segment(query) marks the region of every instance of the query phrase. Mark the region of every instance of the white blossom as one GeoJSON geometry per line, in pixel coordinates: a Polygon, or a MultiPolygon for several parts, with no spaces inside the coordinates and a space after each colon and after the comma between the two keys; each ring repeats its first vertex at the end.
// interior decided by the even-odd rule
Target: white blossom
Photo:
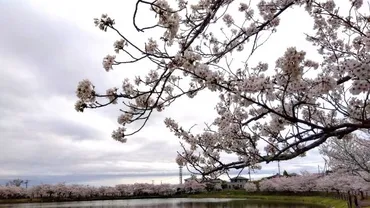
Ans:
{"type": "Polygon", "coordinates": [[[107,28],[113,26],[115,23],[116,22],[112,19],[106,14],[102,14],[101,17],[102,18],[94,18],[94,22],[95,26],[100,27],[98,28],[104,31],[107,31],[107,28]]]}
{"type": "Polygon", "coordinates": [[[145,51],[148,53],[155,53],[155,51],[158,47],[157,42],[152,39],[149,39],[149,41],[146,45],[145,43],[145,51]]]}
{"type": "Polygon", "coordinates": [[[119,53],[119,50],[121,50],[125,47],[123,46],[127,46],[127,42],[123,39],[119,39],[121,40],[117,40],[114,44],[113,47],[114,45],[114,51],[117,53],[119,53]]]}
{"type": "Polygon", "coordinates": [[[113,69],[113,67],[112,67],[115,61],[116,56],[106,55],[108,56],[104,57],[103,62],[103,66],[104,68],[107,72],[113,69]]]}
{"type": "Polygon", "coordinates": [[[85,79],[81,81],[80,81],[77,87],[76,94],[78,98],[82,101],[89,102],[94,102],[95,100],[95,96],[94,87],[90,81],[86,79],[85,79]]]}

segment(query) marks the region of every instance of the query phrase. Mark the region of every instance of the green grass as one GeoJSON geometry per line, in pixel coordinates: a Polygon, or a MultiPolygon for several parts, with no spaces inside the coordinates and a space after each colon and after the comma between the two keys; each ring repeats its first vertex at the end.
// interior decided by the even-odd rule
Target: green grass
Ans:
{"type": "MultiPolygon", "coordinates": [[[[310,196],[276,195],[269,195],[255,194],[249,193],[243,190],[227,190],[229,191],[211,192],[203,193],[199,194],[183,195],[177,195],[172,197],[206,198],[241,198],[250,200],[255,202],[260,200],[267,201],[274,204],[281,203],[308,204],[317,205],[321,205],[324,207],[347,208],[347,204],[346,201],[327,197],[314,196],[310,196]]],[[[0,200],[0,204],[13,203],[18,203],[41,202],[51,202],[56,199],[9,199],[7,200],[0,200]]],[[[127,198],[111,198],[107,198],[87,199],[88,200],[99,200],[110,199],[108,200],[117,199],[129,199],[127,198]]],[[[150,198],[148,197],[136,197],[139,198],[150,198]]],[[[63,201],[72,201],[70,200],[60,200],[63,201]]]]}
{"type": "Polygon", "coordinates": [[[242,198],[255,201],[255,200],[259,200],[268,201],[274,203],[291,203],[308,204],[321,205],[327,207],[343,208],[347,208],[347,202],[343,200],[336,199],[327,197],[313,196],[295,196],[289,195],[291,196],[283,195],[261,195],[251,194],[244,191],[233,190],[231,191],[211,192],[192,195],[188,197],[195,198],[242,198]]]}

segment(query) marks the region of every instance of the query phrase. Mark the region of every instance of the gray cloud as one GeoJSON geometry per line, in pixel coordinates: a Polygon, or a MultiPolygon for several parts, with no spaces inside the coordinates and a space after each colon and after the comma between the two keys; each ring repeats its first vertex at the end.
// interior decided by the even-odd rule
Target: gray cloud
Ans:
{"type": "MultiPolygon", "coordinates": [[[[45,12],[32,6],[30,2],[22,1],[0,1],[0,11],[2,15],[0,26],[3,32],[0,33],[0,149],[0,184],[12,178],[19,177],[37,182],[52,183],[65,181],[71,183],[139,176],[177,176],[178,167],[174,162],[176,150],[179,150],[178,140],[164,128],[163,120],[165,116],[156,112],[145,129],[126,144],[122,144],[112,140],[109,133],[115,128],[109,121],[115,123],[118,114],[119,105],[80,114],[74,111],[75,91],[78,81],[87,78],[98,84],[98,89],[102,91],[109,87],[119,86],[121,82],[111,83],[118,76],[133,76],[128,72],[107,74],[102,67],[101,61],[106,52],[102,48],[112,43],[95,34],[82,29],[79,21],[71,21],[45,12]]],[[[172,116],[186,120],[187,129],[198,119],[207,118],[207,113],[200,109],[197,101],[192,100],[187,107],[194,109],[195,115],[188,115],[181,111],[168,111],[172,116]]],[[[286,162],[286,170],[302,170],[303,165],[286,162]]],[[[261,174],[274,174],[276,165],[264,166],[267,168],[257,172],[261,174]]],[[[183,99],[175,104],[176,109],[181,109],[184,104],[183,99]]],[[[313,153],[309,158],[314,158],[317,153],[313,153]]],[[[94,27],[92,21],[90,27],[94,27]]]]}
{"type": "MultiPolygon", "coordinates": [[[[26,70],[31,71],[33,76],[37,77],[37,83],[31,83],[40,87],[32,90],[33,86],[17,85],[13,83],[13,87],[7,89],[18,93],[21,91],[25,94],[33,93],[40,96],[49,96],[57,91],[59,95],[73,95],[73,91],[78,81],[86,77],[86,72],[91,70],[97,72],[102,71],[101,62],[97,66],[86,51],[97,49],[92,43],[99,41],[88,33],[84,33],[74,25],[59,18],[47,16],[30,8],[27,2],[23,3],[9,1],[1,3],[0,11],[4,16],[0,21],[1,26],[3,31],[0,35],[1,46],[0,53],[3,59],[12,58],[7,67],[5,74],[18,74],[17,64],[11,65],[15,61],[22,63],[26,70]],[[41,92],[37,92],[41,87],[44,87],[41,92]],[[13,88],[18,86],[23,88],[13,88]]],[[[89,77],[98,80],[99,73],[90,73],[89,77]]],[[[14,79],[9,82],[18,82],[14,79]]]]}
{"type": "MultiPolygon", "coordinates": [[[[9,1],[1,1],[0,11],[3,15],[0,21],[0,26],[4,32],[0,33],[0,46],[1,74],[0,91],[2,98],[0,102],[0,141],[1,151],[0,164],[2,168],[0,179],[19,176],[34,178],[38,175],[42,177],[54,177],[53,181],[58,180],[57,174],[61,174],[73,181],[73,177],[77,178],[82,174],[108,175],[104,173],[132,174],[154,172],[155,166],[145,165],[145,162],[168,162],[173,159],[176,151],[168,151],[158,154],[161,149],[176,149],[169,144],[163,142],[149,143],[146,138],[135,139],[132,144],[142,148],[146,151],[132,152],[128,150],[129,144],[125,145],[112,141],[109,134],[100,130],[80,121],[76,121],[65,115],[73,111],[73,104],[66,106],[58,112],[58,106],[54,106],[50,99],[59,98],[73,102],[76,85],[81,79],[88,78],[97,82],[102,89],[110,87],[107,80],[101,79],[107,73],[102,69],[101,60],[103,56],[99,51],[102,40],[91,34],[83,31],[75,24],[57,17],[53,17],[34,9],[26,2],[9,1]],[[92,149],[83,141],[98,141],[102,144],[101,149],[92,149]],[[123,150],[106,150],[113,145],[120,145],[123,150]],[[157,159],[152,159],[155,154],[157,159]]],[[[117,115],[118,106],[113,106],[99,111],[98,116],[110,117],[113,122],[117,115]]]]}

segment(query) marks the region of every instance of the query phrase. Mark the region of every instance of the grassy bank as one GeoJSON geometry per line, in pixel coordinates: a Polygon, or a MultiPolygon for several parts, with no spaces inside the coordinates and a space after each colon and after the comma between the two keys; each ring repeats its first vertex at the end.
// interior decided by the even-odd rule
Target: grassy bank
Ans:
{"type": "MultiPolygon", "coordinates": [[[[332,198],[315,196],[311,196],[273,195],[260,195],[248,193],[243,190],[229,190],[231,191],[210,192],[198,194],[184,195],[175,195],[171,197],[180,198],[184,197],[187,198],[239,198],[248,199],[252,201],[261,201],[259,200],[267,201],[273,203],[283,203],[306,204],[310,204],[321,205],[325,207],[347,208],[346,202],[342,200],[332,198]]],[[[0,204],[17,203],[30,203],[51,202],[74,201],[82,201],[105,200],[133,199],[163,198],[167,198],[169,197],[149,196],[143,196],[139,197],[138,196],[134,197],[103,197],[84,199],[83,198],[70,200],[66,199],[59,200],[54,198],[47,199],[49,198],[40,199],[36,198],[32,199],[16,199],[0,200],[0,204]]]]}
{"type": "Polygon", "coordinates": [[[188,197],[195,198],[241,198],[253,200],[259,200],[268,201],[274,203],[293,203],[310,204],[321,205],[327,207],[343,208],[347,208],[347,204],[346,201],[332,198],[316,196],[296,196],[288,195],[290,196],[284,195],[259,195],[248,193],[244,191],[222,191],[220,192],[211,192],[192,195],[188,197]]]}

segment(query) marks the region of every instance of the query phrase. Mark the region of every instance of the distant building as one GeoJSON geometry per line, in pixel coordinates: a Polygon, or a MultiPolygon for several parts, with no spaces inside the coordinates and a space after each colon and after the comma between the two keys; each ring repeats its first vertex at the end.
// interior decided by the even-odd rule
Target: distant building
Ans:
{"type": "Polygon", "coordinates": [[[271,179],[276,178],[283,177],[283,175],[281,175],[277,173],[277,174],[270,176],[262,178],[261,180],[267,179],[271,179]]]}
{"type": "Polygon", "coordinates": [[[249,179],[241,176],[236,176],[238,177],[230,178],[230,182],[227,182],[227,188],[230,189],[243,189],[245,184],[249,181],[249,179]]]}
{"type": "Polygon", "coordinates": [[[216,179],[208,179],[206,178],[202,180],[201,178],[194,177],[190,177],[183,180],[186,182],[193,180],[198,181],[196,182],[209,183],[216,184],[220,184],[224,181],[218,178],[216,179]]]}
{"type": "Polygon", "coordinates": [[[191,181],[192,180],[196,180],[194,181],[200,182],[201,180],[202,179],[198,179],[195,175],[191,175],[191,177],[187,178],[184,179],[185,182],[191,181]]]}
{"type": "Polygon", "coordinates": [[[216,183],[222,183],[222,180],[218,178],[214,179],[207,178],[203,180],[205,181],[203,182],[216,183]]]}
{"type": "Polygon", "coordinates": [[[249,181],[249,179],[241,176],[233,177],[235,178],[230,178],[230,182],[227,182],[220,179],[219,178],[215,179],[206,179],[202,180],[201,178],[198,178],[194,175],[190,176],[192,177],[186,178],[184,179],[185,183],[190,181],[193,180],[194,180],[201,183],[207,184],[212,187],[219,185],[225,189],[243,189],[245,184],[249,181]]]}
{"type": "Polygon", "coordinates": [[[221,186],[224,181],[218,178],[214,179],[207,179],[203,182],[208,183],[213,185],[217,185],[217,184],[221,186]]]}
{"type": "Polygon", "coordinates": [[[190,181],[194,180],[198,182],[202,181],[200,180],[202,179],[198,179],[196,175],[192,174],[191,174],[189,178],[186,178],[184,179],[185,183],[190,181]]]}

